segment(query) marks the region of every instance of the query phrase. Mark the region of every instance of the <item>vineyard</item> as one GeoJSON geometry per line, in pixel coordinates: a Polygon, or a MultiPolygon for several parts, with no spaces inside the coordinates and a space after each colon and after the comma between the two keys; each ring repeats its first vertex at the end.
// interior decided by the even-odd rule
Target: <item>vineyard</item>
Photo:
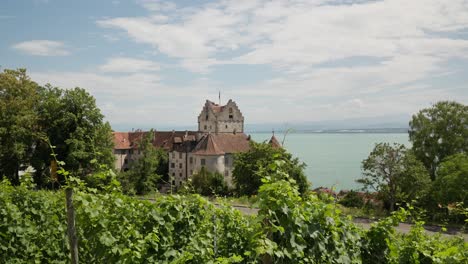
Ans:
{"type": "MultiPolygon", "coordinates": [[[[460,238],[445,239],[439,236],[427,236],[418,221],[409,234],[404,235],[396,232],[392,227],[411,216],[411,212],[401,210],[374,225],[370,230],[364,230],[354,225],[350,219],[343,216],[332,201],[325,201],[312,194],[301,196],[295,187],[285,180],[264,182],[259,193],[259,213],[255,216],[247,216],[227,205],[217,207],[198,195],[176,195],[160,196],[154,203],[129,197],[117,191],[101,191],[83,186],[75,187],[74,201],[80,262],[86,263],[465,263],[468,258],[468,245],[460,238]]],[[[15,188],[5,179],[0,185],[0,263],[70,263],[70,253],[67,235],[65,196],[64,191],[33,191],[25,184],[15,188]]]]}

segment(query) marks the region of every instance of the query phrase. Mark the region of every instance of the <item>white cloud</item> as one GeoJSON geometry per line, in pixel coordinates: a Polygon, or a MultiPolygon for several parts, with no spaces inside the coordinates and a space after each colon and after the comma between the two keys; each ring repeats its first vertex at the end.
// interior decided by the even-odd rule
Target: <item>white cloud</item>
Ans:
{"type": "MultiPolygon", "coordinates": [[[[356,4],[344,4],[336,5],[337,1],[298,1],[275,0],[271,1],[242,1],[234,0],[217,3],[210,3],[198,8],[176,8],[170,4],[172,12],[164,14],[168,21],[154,21],[147,17],[125,17],[100,20],[96,23],[102,26],[124,29],[136,42],[152,44],[159,51],[172,57],[181,58],[181,66],[197,71],[192,64],[187,62],[195,60],[201,64],[201,71],[206,71],[211,66],[222,63],[257,64],[268,64],[280,69],[295,69],[302,70],[324,62],[357,56],[396,57],[404,55],[427,55],[437,57],[451,57],[468,53],[468,41],[444,38],[431,33],[449,32],[468,28],[468,3],[464,0],[441,1],[435,0],[388,0],[375,2],[349,1],[356,4]],[[229,58],[220,61],[218,55],[230,51],[241,51],[229,58]]],[[[143,1],[144,6],[158,15],[165,3],[161,1],[143,1]]]]}
{"type": "Polygon", "coordinates": [[[26,41],[15,44],[13,48],[27,54],[39,56],[65,56],[71,54],[66,48],[65,44],[62,42],[47,40],[32,40],[30,41],[26,41]]]}
{"type": "Polygon", "coordinates": [[[95,72],[37,72],[31,76],[40,82],[51,82],[62,87],[83,86],[95,95],[111,123],[145,123],[156,126],[160,124],[196,124],[196,116],[206,98],[216,99],[220,86],[224,98],[232,98],[238,102],[248,123],[263,122],[294,122],[403,114],[407,115],[440,100],[455,100],[468,103],[468,94],[446,87],[447,83],[432,81],[439,76],[450,76],[455,69],[447,66],[454,59],[466,61],[468,57],[468,40],[452,37],[455,32],[468,29],[468,2],[464,0],[390,0],[375,1],[285,0],[226,0],[195,7],[179,7],[171,2],[145,1],[140,2],[148,11],[148,15],[135,17],[120,17],[98,20],[97,24],[102,27],[120,30],[135,42],[150,46],[155,53],[175,58],[179,66],[192,72],[202,74],[199,82],[186,86],[164,84],[158,63],[147,60],[123,57],[111,58],[95,72]],[[226,79],[214,83],[208,73],[223,64],[252,65],[268,65],[274,72],[249,84],[235,85],[226,79]],[[370,63],[357,63],[359,57],[369,58],[370,63]],[[109,73],[122,73],[117,76],[109,73]]]}
{"type": "Polygon", "coordinates": [[[115,57],[109,59],[104,65],[99,66],[99,70],[103,72],[131,73],[146,72],[158,71],[160,68],[159,64],[152,61],[132,58],[124,57],[115,57]]]}

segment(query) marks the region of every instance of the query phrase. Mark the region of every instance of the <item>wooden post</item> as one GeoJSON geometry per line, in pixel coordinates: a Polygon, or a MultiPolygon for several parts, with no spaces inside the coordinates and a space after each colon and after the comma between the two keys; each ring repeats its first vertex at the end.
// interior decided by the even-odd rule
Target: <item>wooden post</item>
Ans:
{"type": "Polygon", "coordinates": [[[75,220],[75,213],[73,205],[73,189],[71,188],[66,188],[65,193],[66,191],[66,196],[67,218],[67,228],[70,248],[71,256],[71,263],[74,264],[78,264],[78,241],[76,233],[75,220]]]}

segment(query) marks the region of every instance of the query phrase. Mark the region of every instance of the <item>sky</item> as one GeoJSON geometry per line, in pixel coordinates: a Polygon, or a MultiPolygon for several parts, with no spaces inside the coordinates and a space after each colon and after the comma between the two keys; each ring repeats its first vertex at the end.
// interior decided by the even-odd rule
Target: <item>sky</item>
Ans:
{"type": "Polygon", "coordinates": [[[468,0],[308,0],[228,0],[220,1],[98,0],[1,0],[0,5],[0,68],[26,68],[34,81],[64,88],[82,87],[95,97],[102,112],[114,128],[122,130],[141,127],[196,126],[198,116],[206,99],[217,102],[220,91],[222,104],[229,99],[236,101],[248,123],[293,123],[371,118],[379,117],[383,120],[397,117],[408,118],[419,110],[428,107],[440,100],[453,100],[468,104],[468,0]]]}

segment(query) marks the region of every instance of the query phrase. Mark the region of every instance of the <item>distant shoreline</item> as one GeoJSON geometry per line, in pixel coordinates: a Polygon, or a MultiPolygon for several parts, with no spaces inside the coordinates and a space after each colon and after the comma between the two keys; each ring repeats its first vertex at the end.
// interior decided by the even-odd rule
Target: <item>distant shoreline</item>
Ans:
{"type": "MultiPolygon", "coordinates": [[[[321,129],[313,130],[295,130],[288,133],[301,134],[386,134],[390,133],[395,134],[404,134],[408,133],[408,128],[377,128],[375,129],[327,129],[319,130],[321,129]]],[[[256,133],[261,134],[268,133],[272,134],[272,131],[259,130],[257,131],[246,131],[246,133],[256,133]]],[[[279,131],[275,131],[275,133],[279,133],[281,134],[285,132],[283,129],[279,131]]]]}

